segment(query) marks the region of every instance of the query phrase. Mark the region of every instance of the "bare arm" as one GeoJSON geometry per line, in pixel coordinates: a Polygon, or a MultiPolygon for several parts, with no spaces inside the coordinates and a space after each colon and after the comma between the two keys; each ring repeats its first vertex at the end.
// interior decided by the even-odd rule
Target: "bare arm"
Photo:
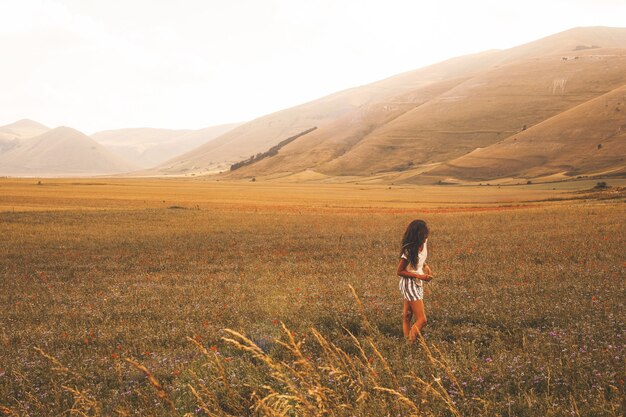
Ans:
{"type": "Polygon", "coordinates": [[[409,264],[408,260],[401,258],[398,266],[397,273],[398,276],[413,278],[419,279],[424,281],[428,281],[432,280],[432,276],[428,274],[419,274],[407,271],[407,267],[409,264]]]}

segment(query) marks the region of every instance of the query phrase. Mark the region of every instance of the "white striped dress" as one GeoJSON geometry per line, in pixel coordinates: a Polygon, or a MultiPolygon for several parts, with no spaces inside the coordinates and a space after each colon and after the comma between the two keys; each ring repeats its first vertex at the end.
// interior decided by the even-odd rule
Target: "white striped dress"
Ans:
{"type": "MultiPolygon", "coordinates": [[[[405,300],[412,301],[422,300],[424,292],[423,289],[423,281],[419,279],[410,277],[406,277],[400,276],[399,288],[405,300]]],[[[415,269],[410,263],[407,266],[407,271],[418,274],[423,274],[423,266],[427,257],[427,238],[423,245],[422,251],[418,253],[418,261],[415,269]]],[[[402,259],[408,260],[408,252],[404,251],[401,256],[402,259]]]]}

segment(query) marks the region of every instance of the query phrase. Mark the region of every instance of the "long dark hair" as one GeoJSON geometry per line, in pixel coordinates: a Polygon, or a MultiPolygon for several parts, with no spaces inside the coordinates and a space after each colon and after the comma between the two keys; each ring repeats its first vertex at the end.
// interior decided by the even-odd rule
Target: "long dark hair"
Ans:
{"type": "Polygon", "coordinates": [[[401,255],[406,253],[408,260],[413,267],[417,267],[418,255],[420,249],[428,237],[429,231],[425,221],[421,220],[413,220],[408,226],[403,236],[402,241],[401,255]]]}

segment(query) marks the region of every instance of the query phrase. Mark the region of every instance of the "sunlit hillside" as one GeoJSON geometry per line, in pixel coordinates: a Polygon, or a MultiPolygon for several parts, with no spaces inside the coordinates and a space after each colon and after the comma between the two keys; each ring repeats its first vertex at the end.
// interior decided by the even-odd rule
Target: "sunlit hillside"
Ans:
{"type": "MultiPolygon", "coordinates": [[[[619,129],[619,88],[626,84],[626,31],[622,29],[592,29],[570,31],[507,51],[495,52],[500,62],[478,72],[468,72],[466,76],[432,84],[355,110],[284,147],[277,155],[229,174],[233,178],[256,176],[289,176],[301,171],[313,171],[329,176],[370,176],[384,173],[405,172],[404,177],[419,182],[435,182],[443,180],[462,180],[498,178],[514,175],[533,178],[566,171],[573,175],[591,175],[609,170],[618,171],[623,168],[623,150],[615,148],[617,156],[610,158],[588,154],[587,149],[603,141],[608,143],[617,139],[607,139],[619,129]],[[478,177],[468,171],[437,168],[442,164],[499,143],[523,131],[527,137],[540,131],[548,120],[553,133],[559,130],[561,138],[569,138],[559,150],[558,157],[570,161],[566,168],[548,152],[541,160],[548,166],[528,162],[526,154],[517,154],[513,148],[502,158],[514,165],[529,166],[527,170],[488,170],[478,177]],[[591,101],[606,95],[616,101],[609,113],[592,111],[591,101]],[[590,105],[575,113],[577,123],[596,133],[591,137],[583,130],[572,128],[567,112],[589,101],[590,105]],[[602,41],[611,46],[619,44],[622,48],[597,47],[602,41]],[[566,146],[574,143],[587,146],[566,146]]],[[[536,155],[545,147],[540,146],[536,147],[536,155]]],[[[535,143],[543,143],[538,135],[535,143]]]]}

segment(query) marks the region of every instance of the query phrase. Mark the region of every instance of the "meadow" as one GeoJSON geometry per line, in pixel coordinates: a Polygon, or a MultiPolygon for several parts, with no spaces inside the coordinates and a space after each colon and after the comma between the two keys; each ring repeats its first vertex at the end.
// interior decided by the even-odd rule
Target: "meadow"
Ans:
{"type": "Polygon", "coordinates": [[[626,283],[626,200],[582,198],[543,186],[500,189],[493,187],[419,187],[228,184],[182,181],[74,180],[0,180],[0,413],[11,416],[187,416],[621,416],[625,411],[626,283]],[[425,302],[429,321],[420,344],[406,345],[401,330],[402,302],[395,273],[401,236],[409,220],[423,217],[430,225],[429,261],[437,278],[428,284],[425,302]]]}

